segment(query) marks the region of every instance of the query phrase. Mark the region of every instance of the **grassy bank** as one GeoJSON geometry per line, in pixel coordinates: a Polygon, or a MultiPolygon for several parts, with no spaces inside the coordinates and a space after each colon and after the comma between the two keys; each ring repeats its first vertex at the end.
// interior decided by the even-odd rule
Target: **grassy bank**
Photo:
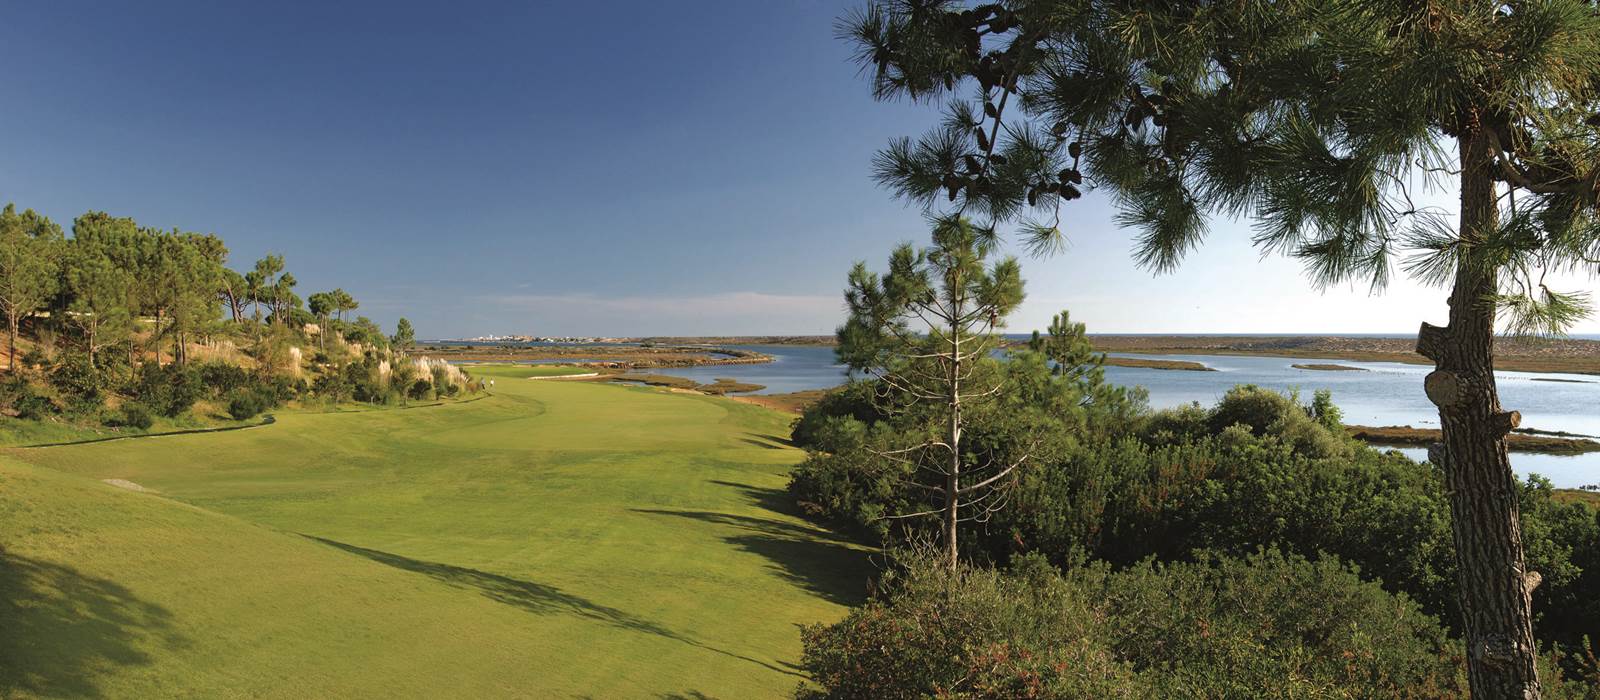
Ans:
{"type": "MultiPolygon", "coordinates": [[[[1415,446],[1424,447],[1442,440],[1442,432],[1438,429],[1415,428],[1408,426],[1390,426],[1378,427],[1353,425],[1345,428],[1351,436],[1374,445],[1393,446],[1415,446]]],[[[1510,451],[1564,455],[1573,455],[1600,451],[1600,442],[1583,438],[1560,437],[1512,432],[1505,437],[1510,451]]]]}
{"type": "Polygon", "coordinates": [[[418,410],[324,414],[288,413],[265,429],[0,453],[0,610],[0,696],[419,696],[773,697],[797,684],[798,624],[835,619],[864,594],[868,565],[861,549],[791,515],[782,489],[788,466],[801,456],[783,443],[788,416],[722,399],[582,382],[501,382],[490,399],[418,410]],[[139,493],[100,482],[119,479],[155,493],[139,493]]]}

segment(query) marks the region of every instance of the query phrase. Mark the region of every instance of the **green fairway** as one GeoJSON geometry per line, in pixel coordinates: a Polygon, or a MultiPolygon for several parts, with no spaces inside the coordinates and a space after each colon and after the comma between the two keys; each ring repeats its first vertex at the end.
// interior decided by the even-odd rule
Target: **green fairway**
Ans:
{"type": "Polygon", "coordinates": [[[467,370],[476,376],[510,378],[576,376],[596,373],[595,369],[583,367],[552,365],[515,364],[484,364],[466,366],[467,370]]]}
{"type": "Polygon", "coordinates": [[[490,399],[424,408],[335,414],[283,413],[275,425],[226,433],[166,437],[78,446],[4,451],[0,465],[0,696],[282,696],[774,697],[797,686],[798,624],[839,619],[846,605],[863,597],[870,565],[863,550],[790,515],[782,485],[799,452],[782,444],[788,418],[761,408],[708,397],[582,382],[504,380],[490,399]],[[139,493],[99,482],[119,478],[156,493],[139,493]]]}

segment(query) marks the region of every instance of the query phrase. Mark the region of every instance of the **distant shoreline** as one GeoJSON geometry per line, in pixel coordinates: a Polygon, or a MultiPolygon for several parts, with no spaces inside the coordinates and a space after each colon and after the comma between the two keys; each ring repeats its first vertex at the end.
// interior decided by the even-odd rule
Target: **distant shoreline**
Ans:
{"type": "MultiPolygon", "coordinates": [[[[1342,335],[1158,334],[1089,334],[1088,338],[1098,351],[1156,355],[1176,354],[1266,356],[1300,359],[1342,360],[1360,362],[1394,362],[1422,365],[1433,363],[1414,352],[1415,337],[1395,335],[1342,335]]],[[[1525,338],[1501,337],[1496,340],[1496,369],[1540,373],[1600,374],[1600,340],[1581,338],[1525,338]]],[[[833,336],[796,335],[792,336],[708,336],[631,338],[636,342],[668,343],[679,345],[789,345],[830,346],[835,344],[833,336]]]]}

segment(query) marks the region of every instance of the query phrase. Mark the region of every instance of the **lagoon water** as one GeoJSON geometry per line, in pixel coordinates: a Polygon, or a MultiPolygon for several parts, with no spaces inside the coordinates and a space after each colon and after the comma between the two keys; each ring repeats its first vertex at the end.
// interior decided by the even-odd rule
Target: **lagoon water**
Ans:
{"type": "MultiPolygon", "coordinates": [[[[1426,365],[1258,356],[1162,355],[1146,357],[1197,361],[1218,371],[1206,372],[1106,367],[1107,379],[1121,385],[1146,387],[1152,408],[1166,408],[1194,402],[1209,406],[1236,384],[1253,384],[1284,391],[1298,389],[1307,401],[1315,390],[1330,389],[1346,423],[1375,426],[1402,425],[1437,427],[1437,414],[1422,392],[1423,377],[1432,369],[1426,365]],[[1291,364],[1327,363],[1360,368],[1365,371],[1330,371],[1294,369],[1291,364]]],[[[1600,377],[1588,375],[1540,374],[1502,371],[1496,375],[1504,407],[1522,412],[1524,427],[1600,436],[1600,377]]],[[[737,346],[775,356],[775,363],[662,369],[661,373],[688,377],[706,384],[721,376],[766,386],[760,393],[780,393],[836,386],[846,380],[845,368],[835,363],[831,346],[737,346]]],[[[1551,479],[1557,486],[1568,487],[1600,483],[1600,452],[1573,457],[1514,453],[1513,466],[1521,473],[1537,472],[1551,479]]],[[[1406,454],[1420,460],[1426,455],[1423,449],[1405,449],[1406,454]]]]}

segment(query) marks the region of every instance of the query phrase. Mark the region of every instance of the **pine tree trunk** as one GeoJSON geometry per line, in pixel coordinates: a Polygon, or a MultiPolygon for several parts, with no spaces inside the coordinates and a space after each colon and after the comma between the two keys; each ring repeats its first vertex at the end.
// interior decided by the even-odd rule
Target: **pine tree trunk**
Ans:
{"type": "Polygon", "coordinates": [[[8,316],[9,335],[8,350],[8,371],[13,373],[15,372],[16,348],[18,333],[18,322],[14,309],[8,316]]]}
{"type": "Polygon", "coordinates": [[[1495,272],[1472,264],[1473,249],[1497,223],[1498,211],[1488,140],[1471,126],[1461,136],[1461,237],[1465,245],[1450,298],[1449,327],[1439,328],[1423,324],[1416,349],[1437,364],[1424,383],[1428,398],[1438,407],[1444,439],[1430,450],[1430,459],[1442,467],[1451,510],[1471,693],[1476,699],[1538,698],[1541,692],[1535,669],[1536,648],[1532,634],[1530,592],[1539,575],[1527,576],[1521,535],[1517,482],[1509,462],[1504,436],[1519,423],[1520,415],[1501,409],[1493,373],[1494,308],[1489,299],[1496,290],[1495,272]]]}
{"type": "Polygon", "coordinates": [[[958,564],[957,526],[958,518],[961,455],[960,450],[961,428],[960,405],[960,341],[956,324],[952,322],[951,335],[952,350],[949,380],[949,412],[947,440],[950,448],[950,464],[946,478],[945,493],[946,497],[943,526],[946,549],[947,566],[954,573],[958,564]]]}

